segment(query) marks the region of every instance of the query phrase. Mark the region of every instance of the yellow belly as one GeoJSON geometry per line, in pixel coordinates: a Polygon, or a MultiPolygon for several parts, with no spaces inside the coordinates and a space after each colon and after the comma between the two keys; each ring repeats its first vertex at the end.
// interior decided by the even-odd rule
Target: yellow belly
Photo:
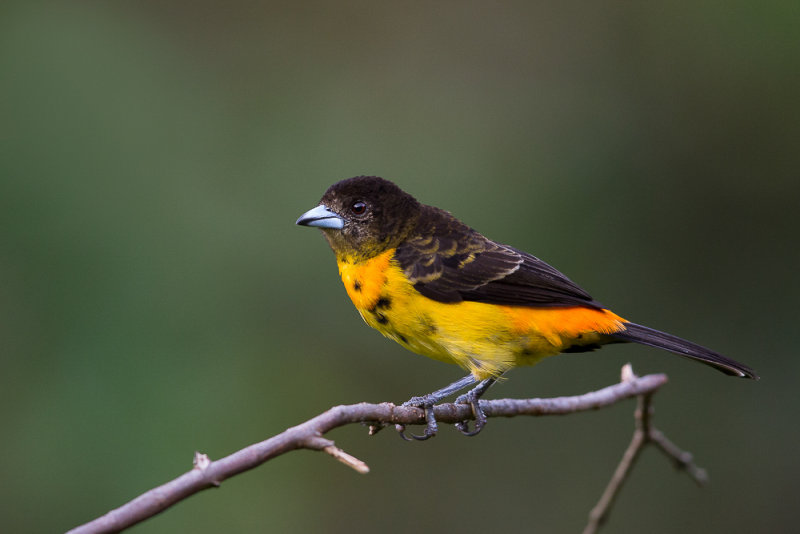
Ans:
{"type": "Polygon", "coordinates": [[[533,365],[548,356],[557,354],[574,345],[595,344],[603,341],[603,335],[624,329],[624,320],[609,311],[578,307],[562,308],[533,308],[495,305],[475,302],[443,303],[424,297],[407,280],[398,265],[390,259],[395,251],[391,250],[366,262],[339,261],[340,273],[349,296],[367,324],[414,352],[439,360],[460,365],[479,379],[496,376],[517,365],[533,365]]]}

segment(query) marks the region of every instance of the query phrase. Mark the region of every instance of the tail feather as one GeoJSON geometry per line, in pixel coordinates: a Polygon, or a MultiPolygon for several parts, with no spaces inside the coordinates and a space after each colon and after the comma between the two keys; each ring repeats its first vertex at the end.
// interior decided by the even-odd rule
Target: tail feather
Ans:
{"type": "Polygon", "coordinates": [[[759,378],[755,371],[747,366],[726,357],[714,351],[673,335],[633,323],[625,323],[626,330],[612,334],[610,337],[623,341],[628,341],[663,349],[698,361],[713,367],[726,374],[758,380],[759,378]]]}

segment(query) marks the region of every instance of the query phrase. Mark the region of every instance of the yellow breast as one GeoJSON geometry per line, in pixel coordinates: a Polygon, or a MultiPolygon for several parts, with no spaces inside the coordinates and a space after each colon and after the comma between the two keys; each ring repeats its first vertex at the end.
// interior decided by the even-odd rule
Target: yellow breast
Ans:
{"type": "Polygon", "coordinates": [[[460,365],[479,379],[496,376],[517,365],[532,365],[547,356],[557,354],[575,344],[599,343],[603,334],[624,329],[623,320],[610,311],[579,307],[563,308],[533,308],[495,305],[475,302],[443,303],[425,297],[414,288],[393,258],[394,250],[389,250],[374,258],[364,261],[353,261],[347,258],[338,259],[339,270],[348,295],[367,324],[414,352],[436,359],[460,365]]]}

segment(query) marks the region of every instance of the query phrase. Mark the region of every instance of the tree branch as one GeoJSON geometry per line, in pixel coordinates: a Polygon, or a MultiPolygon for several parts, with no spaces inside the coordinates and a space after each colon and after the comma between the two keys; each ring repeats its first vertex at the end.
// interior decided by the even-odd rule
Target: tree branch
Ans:
{"type": "MultiPolygon", "coordinates": [[[[321,437],[326,433],[338,427],[354,423],[369,424],[371,434],[388,425],[408,425],[425,424],[424,410],[414,407],[403,407],[388,403],[375,404],[361,403],[337,406],[303,423],[266,440],[249,446],[217,461],[212,461],[204,454],[196,453],[192,470],[167,483],[146,492],[129,502],[84,525],[74,528],[68,534],[118,532],[159,513],[176,503],[203,490],[220,485],[224,480],[255,467],[279,455],[298,449],[321,450],[361,473],[367,473],[370,469],[365,463],[336,447],[333,441],[321,437]]],[[[576,396],[545,399],[515,399],[481,400],[480,405],[487,417],[499,417],[561,415],[602,408],[632,397],[646,398],[649,407],[649,399],[655,391],[668,381],[666,375],[658,374],[639,377],[623,372],[623,382],[599,390],[576,396]]],[[[691,474],[701,472],[684,453],[649,426],[649,418],[637,416],[637,429],[633,439],[656,443],[662,451],[691,474]],[[635,437],[643,432],[645,437],[635,437]]],[[[434,406],[434,414],[439,423],[453,424],[474,418],[470,405],[449,403],[434,406]]],[[[616,494],[641,447],[632,443],[625,455],[632,455],[625,468],[625,456],[617,471],[623,471],[619,476],[615,473],[617,488],[610,491],[610,499],[598,521],[598,527],[605,518],[616,494]]]]}
{"type": "MultiPolygon", "coordinates": [[[[707,476],[705,470],[695,465],[689,452],[683,451],[667,439],[662,432],[655,429],[652,425],[653,410],[651,401],[654,391],[648,391],[637,396],[637,408],[634,413],[635,421],[635,430],[631,441],[599,501],[591,511],[589,515],[589,520],[582,534],[595,534],[607,520],[611,509],[622,487],[644,447],[650,443],[654,444],[668,457],[673,460],[675,467],[686,471],[698,485],[703,486],[707,480],[707,476]]],[[[624,382],[637,379],[628,363],[622,370],[622,381],[624,382]]]]}

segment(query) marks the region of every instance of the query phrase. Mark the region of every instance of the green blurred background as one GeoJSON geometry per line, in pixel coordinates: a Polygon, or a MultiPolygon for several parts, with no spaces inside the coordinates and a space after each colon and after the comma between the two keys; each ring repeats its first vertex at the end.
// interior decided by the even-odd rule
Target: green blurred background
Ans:
{"type": "MultiPolygon", "coordinates": [[[[796,346],[800,207],[800,14],[797,2],[596,3],[592,2],[148,2],[5,2],[0,10],[0,412],[0,531],[58,532],[83,523],[188,470],[195,449],[217,459],[340,403],[401,401],[462,376],[461,370],[411,354],[364,326],[341,288],[332,254],[318,233],[292,224],[337,179],[372,173],[392,179],[424,202],[444,207],[490,237],[532,252],[555,265],[621,315],[711,346],[754,367],[764,377],[757,383],[732,378],[655,350],[630,345],[551,359],[534,369],[517,369],[489,397],[573,395],[612,383],[627,360],[640,373],[667,372],[671,382],[656,398],[656,424],[711,472],[711,485],[701,490],[653,450],[647,450],[613,512],[608,532],[781,532],[796,527],[798,415],[796,346]]],[[[428,443],[404,443],[389,430],[371,438],[356,425],[331,433],[337,443],[372,466],[364,477],[317,453],[295,452],[202,493],[135,528],[134,532],[348,532],[579,531],[631,436],[633,402],[600,412],[560,418],[494,420],[479,438],[465,439],[449,427],[428,443]]]]}

